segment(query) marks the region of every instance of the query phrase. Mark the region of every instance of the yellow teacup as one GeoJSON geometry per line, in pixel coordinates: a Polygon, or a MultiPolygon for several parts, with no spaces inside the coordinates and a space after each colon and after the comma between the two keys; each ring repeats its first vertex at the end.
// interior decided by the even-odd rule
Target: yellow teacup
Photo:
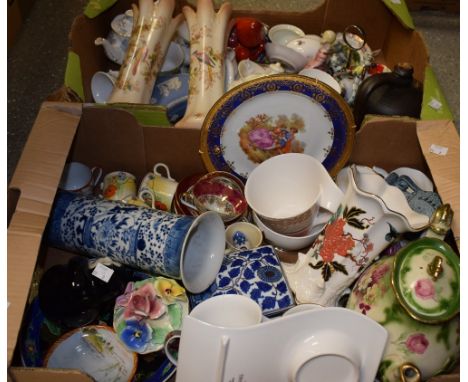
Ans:
{"type": "Polygon", "coordinates": [[[167,165],[163,163],[156,163],[153,169],[153,172],[147,174],[144,178],[139,189],[139,196],[149,205],[160,210],[169,211],[171,208],[172,202],[177,189],[178,183],[171,177],[169,169],[167,165]],[[163,176],[158,170],[160,167],[165,169],[167,176],[163,176]]]}
{"type": "Polygon", "coordinates": [[[136,177],[130,173],[123,171],[115,171],[110,173],[105,176],[103,181],[102,186],[103,197],[108,200],[120,200],[120,201],[136,197],[136,177]]]}

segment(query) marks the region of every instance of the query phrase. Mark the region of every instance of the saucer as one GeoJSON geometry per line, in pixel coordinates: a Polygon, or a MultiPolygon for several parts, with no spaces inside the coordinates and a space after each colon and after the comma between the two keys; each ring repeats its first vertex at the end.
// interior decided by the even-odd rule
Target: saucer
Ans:
{"type": "Polygon", "coordinates": [[[252,215],[254,222],[260,229],[268,242],[278,247],[282,250],[289,251],[299,250],[310,246],[322,231],[327,223],[321,223],[317,224],[312,227],[305,233],[300,236],[290,236],[281,234],[274,231],[264,224],[258,216],[253,210],[252,215]]]}
{"type": "Polygon", "coordinates": [[[110,327],[94,325],[96,326],[87,326],[79,328],[65,334],[52,346],[47,355],[44,363],[46,368],[67,369],[77,369],[88,374],[97,382],[124,381],[131,381],[136,371],[137,365],[137,353],[129,352],[119,340],[115,332],[110,327]]]}

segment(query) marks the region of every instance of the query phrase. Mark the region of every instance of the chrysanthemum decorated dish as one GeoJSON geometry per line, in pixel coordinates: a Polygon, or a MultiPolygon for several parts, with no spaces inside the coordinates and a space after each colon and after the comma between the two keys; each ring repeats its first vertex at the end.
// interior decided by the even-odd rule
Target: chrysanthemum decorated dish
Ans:
{"type": "Polygon", "coordinates": [[[217,101],[205,118],[201,134],[200,150],[203,161],[208,171],[227,171],[245,180],[253,169],[259,164],[271,157],[291,152],[308,154],[320,161],[333,177],[345,164],[349,158],[354,140],[355,127],[351,110],[342,97],[326,84],[304,76],[279,74],[261,78],[244,83],[232,89],[217,101]]]}

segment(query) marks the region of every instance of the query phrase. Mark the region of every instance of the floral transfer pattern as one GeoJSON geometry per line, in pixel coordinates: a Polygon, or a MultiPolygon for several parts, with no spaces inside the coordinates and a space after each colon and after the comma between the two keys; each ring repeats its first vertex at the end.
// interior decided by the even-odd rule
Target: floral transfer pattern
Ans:
{"type": "Polygon", "coordinates": [[[368,316],[386,328],[389,333],[389,339],[379,369],[379,379],[383,382],[399,382],[399,366],[404,362],[411,362],[420,369],[424,381],[432,374],[440,372],[444,365],[454,361],[459,350],[459,331],[459,319],[452,320],[443,325],[432,325],[419,322],[411,318],[397,301],[391,284],[394,257],[386,256],[367,268],[358,280],[353,289],[347,304],[347,308],[352,309],[368,316]],[[446,354],[443,358],[442,354],[446,354]]]}
{"type": "Polygon", "coordinates": [[[259,114],[247,120],[239,132],[240,146],[252,162],[256,163],[260,163],[276,155],[287,153],[304,153],[305,143],[296,139],[296,133],[304,131],[305,127],[303,118],[294,113],[289,117],[285,115],[280,115],[275,118],[266,114],[259,114]]]}
{"type": "Polygon", "coordinates": [[[321,269],[321,274],[324,281],[328,281],[334,272],[340,272],[348,276],[348,270],[346,266],[338,257],[347,258],[359,268],[364,266],[367,262],[369,253],[373,250],[374,244],[370,241],[368,236],[364,234],[362,239],[355,238],[350,232],[345,231],[347,225],[359,230],[365,230],[374,223],[374,218],[359,217],[367,212],[356,207],[341,206],[325,229],[323,233],[319,236],[314,244],[312,258],[319,260],[315,264],[308,263],[314,269],[321,269]],[[358,242],[362,245],[363,250],[359,252],[359,256],[353,256],[353,250],[358,242]]]}
{"type": "Polygon", "coordinates": [[[166,335],[171,331],[180,329],[183,317],[188,314],[188,301],[185,289],[173,280],[161,277],[157,277],[135,282],[130,282],[127,286],[125,293],[117,298],[114,310],[114,327],[120,339],[129,350],[142,354],[157,351],[162,349],[166,335]]]}

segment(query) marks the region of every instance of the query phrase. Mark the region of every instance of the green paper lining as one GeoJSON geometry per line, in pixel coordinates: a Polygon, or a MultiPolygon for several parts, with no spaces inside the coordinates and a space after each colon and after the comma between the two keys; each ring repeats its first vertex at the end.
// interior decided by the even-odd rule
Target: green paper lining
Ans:
{"type": "Polygon", "coordinates": [[[117,2],[117,0],[89,0],[84,10],[84,14],[89,18],[94,18],[96,17],[109,8],[117,2]]]}
{"type": "Polygon", "coordinates": [[[382,0],[384,3],[390,10],[400,21],[404,26],[410,29],[415,29],[415,26],[413,20],[406,4],[405,0],[382,0]]]}
{"type": "Polygon", "coordinates": [[[80,60],[79,56],[75,53],[73,51],[69,51],[68,54],[64,80],[65,86],[71,89],[79,96],[81,100],[84,100],[84,93],[82,77],[81,73],[80,60]]]}
{"type": "Polygon", "coordinates": [[[427,64],[425,71],[425,75],[423,91],[423,96],[421,116],[421,120],[437,120],[446,119],[453,120],[453,116],[451,112],[445,97],[442,91],[431,66],[427,64]],[[431,107],[430,103],[434,101],[441,104],[439,109],[431,107]]]}
{"type": "Polygon", "coordinates": [[[137,104],[117,103],[112,104],[92,104],[92,106],[104,108],[108,108],[124,110],[132,114],[139,123],[139,124],[148,126],[171,127],[172,125],[169,121],[167,117],[166,108],[163,106],[153,105],[137,104]]]}

